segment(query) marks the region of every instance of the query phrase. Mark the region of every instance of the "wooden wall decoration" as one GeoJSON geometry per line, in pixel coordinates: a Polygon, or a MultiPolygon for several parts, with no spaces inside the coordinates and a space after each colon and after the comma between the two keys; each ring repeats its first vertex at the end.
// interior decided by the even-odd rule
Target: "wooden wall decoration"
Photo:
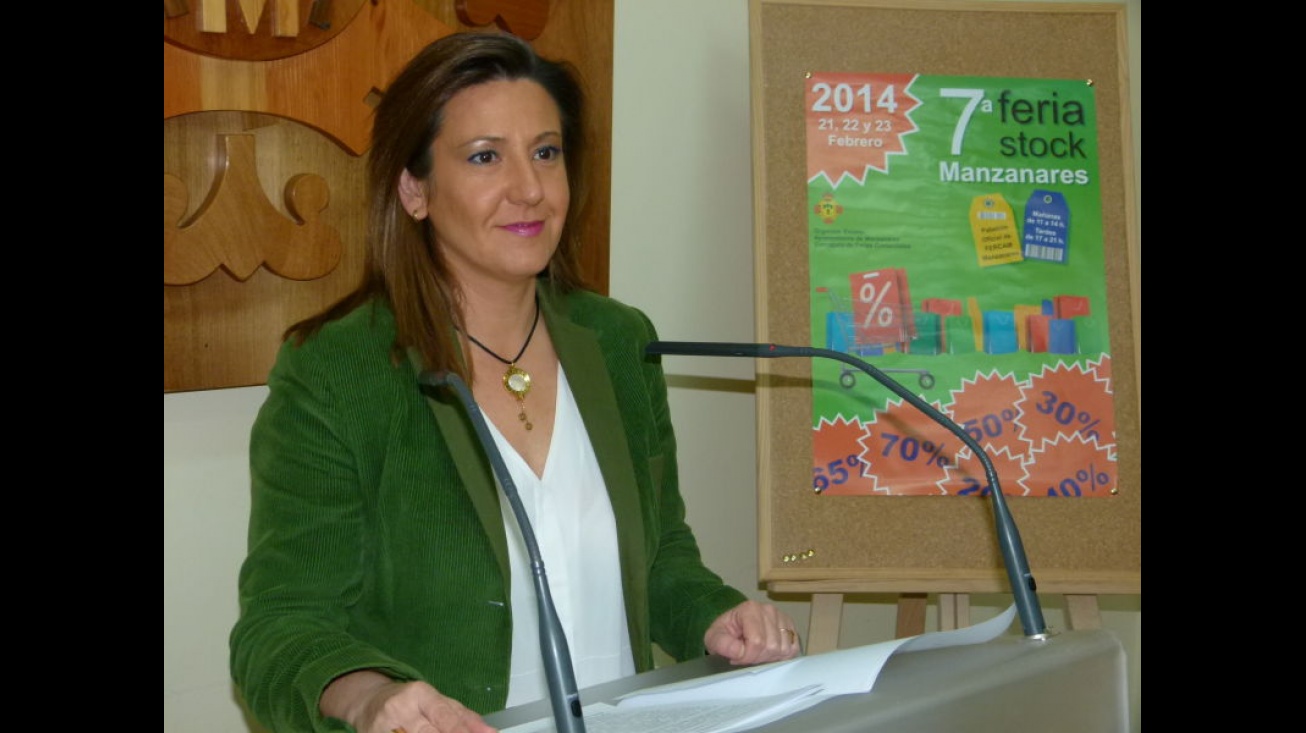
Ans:
{"type": "Polygon", "coordinates": [[[263,195],[257,176],[254,136],[248,135],[224,135],[220,137],[226,167],[219,170],[208,200],[185,229],[173,225],[188,207],[188,187],[177,177],[164,173],[164,285],[187,285],[200,281],[220,267],[238,281],[245,281],[262,265],[281,277],[297,280],[311,280],[327,276],[340,263],[342,247],[338,231],[321,223],[319,217],[329,204],[329,186],[322,177],[308,173],[296,175],[286,185],[286,205],[295,220],[283,217],[263,195]]]}
{"type": "Polygon", "coordinates": [[[493,23],[506,30],[528,40],[535,40],[543,30],[548,14],[548,0],[457,0],[457,10],[459,19],[464,23],[475,26],[484,26],[493,23]]]}
{"type": "Polygon", "coordinates": [[[579,69],[590,96],[590,195],[575,196],[588,241],[582,267],[596,290],[607,291],[613,0],[304,0],[164,0],[164,393],[264,384],[286,326],[323,308],[352,289],[361,277],[365,232],[364,170],[373,107],[389,80],[423,45],[451,32],[492,26],[529,40],[544,55],[571,60],[579,69]]]}

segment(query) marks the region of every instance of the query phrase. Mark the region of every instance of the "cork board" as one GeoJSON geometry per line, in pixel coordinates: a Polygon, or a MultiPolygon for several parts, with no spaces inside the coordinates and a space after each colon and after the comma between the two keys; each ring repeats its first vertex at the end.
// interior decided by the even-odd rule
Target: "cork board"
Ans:
{"type": "MultiPolygon", "coordinates": [[[[1100,188],[1118,462],[1117,495],[1108,498],[1072,500],[1007,495],[1040,591],[1089,594],[1141,592],[1141,438],[1136,220],[1136,194],[1130,143],[1124,5],[1086,4],[750,0],[757,340],[803,346],[811,342],[804,95],[804,72],[879,72],[1094,80],[1097,90],[1100,188]]],[[[896,496],[824,496],[812,490],[812,366],[804,359],[758,359],[759,553],[761,577],[774,592],[1009,592],[995,536],[990,502],[962,497],[896,496]]]]}

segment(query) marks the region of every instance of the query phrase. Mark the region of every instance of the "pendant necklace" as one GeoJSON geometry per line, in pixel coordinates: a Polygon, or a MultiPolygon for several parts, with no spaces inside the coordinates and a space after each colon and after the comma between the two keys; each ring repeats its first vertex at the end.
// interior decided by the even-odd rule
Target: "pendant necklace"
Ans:
{"type": "Polygon", "coordinates": [[[531,377],[529,373],[517,366],[517,362],[522,358],[532,339],[539,321],[540,309],[537,295],[535,303],[535,315],[530,331],[517,355],[511,360],[503,358],[468,333],[465,334],[471,342],[503,364],[508,366],[502,378],[502,382],[505,388],[517,401],[519,408],[518,418],[527,430],[533,429],[533,425],[527,416],[524,405],[524,399],[531,387],[531,377]]]}

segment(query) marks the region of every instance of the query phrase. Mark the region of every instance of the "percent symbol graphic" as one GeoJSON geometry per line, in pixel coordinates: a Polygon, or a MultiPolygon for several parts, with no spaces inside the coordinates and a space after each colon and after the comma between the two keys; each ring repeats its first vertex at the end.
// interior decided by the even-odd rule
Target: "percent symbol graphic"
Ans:
{"type": "Polygon", "coordinates": [[[1110,476],[1105,472],[1099,472],[1091,462],[1086,469],[1082,469],[1076,472],[1076,478],[1081,482],[1090,484],[1091,490],[1095,490],[1099,486],[1104,488],[1110,484],[1110,476]]]}
{"type": "Polygon", "coordinates": [[[928,457],[926,465],[935,465],[942,468],[948,467],[949,463],[947,456],[942,453],[944,446],[942,443],[936,445],[929,441],[922,441],[922,447],[928,457]]]}
{"type": "Polygon", "coordinates": [[[1083,495],[1083,490],[1085,483],[1090,491],[1096,492],[1099,487],[1106,488],[1110,483],[1110,476],[1105,472],[1099,472],[1094,464],[1090,463],[1086,467],[1076,471],[1074,477],[1067,477],[1059,482],[1058,486],[1051,486],[1047,488],[1047,496],[1056,496],[1077,497],[1083,495]]]}
{"type": "Polygon", "coordinates": [[[881,305],[890,291],[890,284],[886,283],[884,287],[877,290],[874,284],[866,281],[859,290],[859,299],[864,303],[869,303],[870,307],[862,324],[864,328],[874,325],[885,327],[892,324],[894,315],[892,307],[881,305]]]}
{"type": "Polygon", "coordinates": [[[1087,440],[1100,441],[1100,434],[1095,428],[1100,423],[1100,419],[1093,419],[1091,415],[1086,411],[1080,411],[1077,415],[1077,421],[1083,425],[1076,432],[1087,440]]]}

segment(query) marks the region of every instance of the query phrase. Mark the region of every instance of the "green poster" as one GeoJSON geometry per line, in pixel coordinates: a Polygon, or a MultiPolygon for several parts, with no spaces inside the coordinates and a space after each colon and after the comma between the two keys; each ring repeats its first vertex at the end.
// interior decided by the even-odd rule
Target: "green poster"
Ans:
{"type": "MultiPolygon", "coordinates": [[[[1110,497],[1116,492],[1115,440],[1094,90],[1086,81],[888,74],[812,73],[806,81],[807,164],[812,346],[857,356],[873,364],[960,424],[987,451],[1007,496],[1110,497]]],[[[832,359],[813,364],[814,490],[829,495],[983,496],[991,490],[976,457],[951,434],[860,371],[832,359]]]]}

